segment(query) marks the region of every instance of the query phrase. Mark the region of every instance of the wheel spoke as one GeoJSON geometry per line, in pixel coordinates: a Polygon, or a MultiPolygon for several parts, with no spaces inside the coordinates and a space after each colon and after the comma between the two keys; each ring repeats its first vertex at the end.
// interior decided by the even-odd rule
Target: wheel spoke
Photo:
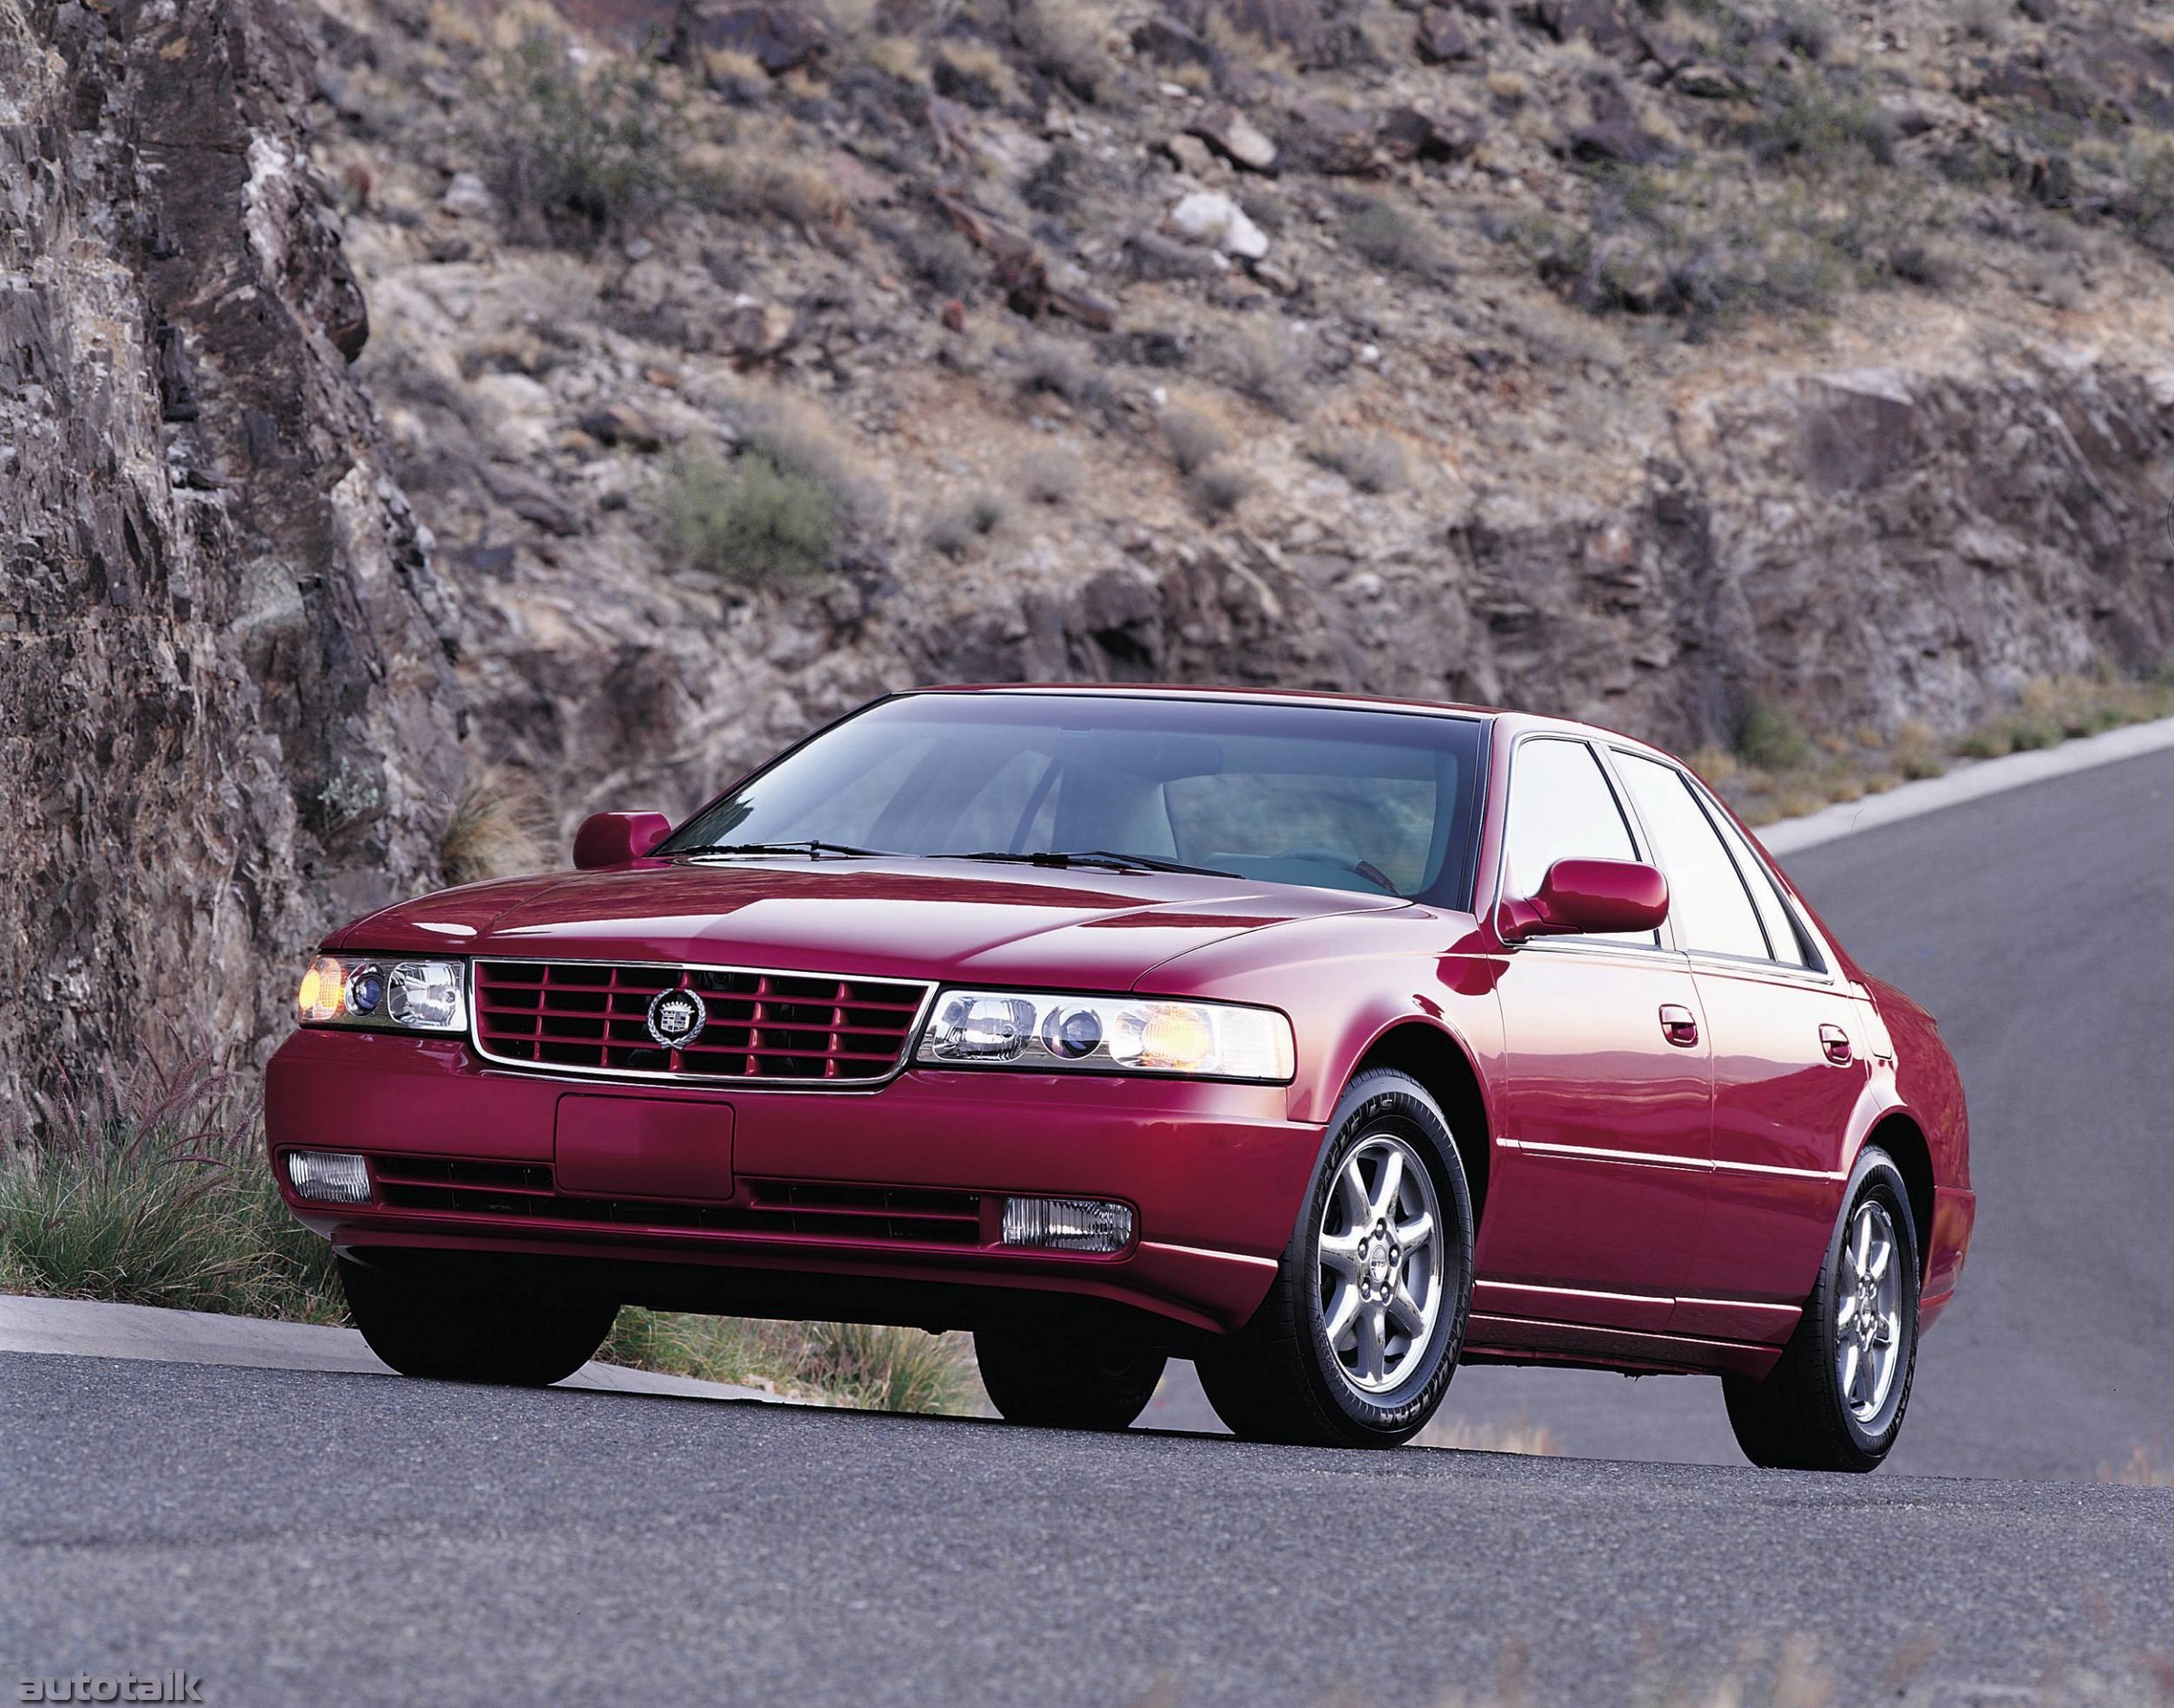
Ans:
{"type": "Polygon", "coordinates": [[[1344,1213],[1347,1231],[1357,1233],[1371,1224],[1370,1204],[1361,1169],[1360,1153],[1354,1153],[1345,1165],[1339,1178],[1338,1194],[1344,1213]]]}
{"type": "Polygon", "coordinates": [[[1392,1232],[1399,1245],[1408,1253],[1419,1252],[1432,1240],[1434,1233],[1434,1221],[1430,1214],[1423,1212],[1410,1222],[1393,1228],[1392,1232]]]}
{"type": "Polygon", "coordinates": [[[1386,1339],[1383,1314],[1378,1307],[1368,1306],[1359,1310],[1356,1322],[1355,1373],[1362,1381],[1380,1383],[1385,1375],[1386,1339]]]}
{"type": "Polygon", "coordinates": [[[1868,1204],[1859,1214],[1854,1230],[1854,1249],[1852,1256],[1852,1267],[1859,1277],[1865,1275],[1869,1269],[1874,1231],[1871,1206],[1868,1204]]]}
{"type": "Polygon", "coordinates": [[[1369,1205],[1366,1219],[1369,1225],[1393,1218],[1403,1184],[1404,1160],[1401,1148],[1384,1149],[1380,1173],[1371,1202],[1369,1205]]]}
{"type": "Polygon", "coordinates": [[[1356,1281],[1359,1266],[1358,1252],[1361,1241],[1359,1234],[1352,1233],[1331,1236],[1324,1233],[1320,1243],[1319,1252],[1321,1266],[1350,1280],[1356,1281]]]}
{"type": "Polygon", "coordinates": [[[1399,1280],[1388,1303],[1388,1313],[1403,1331],[1409,1336],[1415,1348],[1424,1342],[1428,1330],[1427,1312],[1411,1292],[1404,1281],[1399,1280]]]}
{"type": "Polygon", "coordinates": [[[1880,1241],[1873,1246],[1869,1268],[1866,1271],[1872,1280],[1879,1281],[1884,1278],[1892,1256],[1893,1244],[1884,1239],[1880,1241]]]}
{"type": "Polygon", "coordinates": [[[1844,1350],[1842,1372],[1842,1386],[1844,1401],[1853,1406],[1857,1404],[1858,1384],[1863,1363],[1861,1346],[1853,1340],[1844,1350]]]}
{"type": "Polygon", "coordinates": [[[1356,1286],[1347,1282],[1338,1285],[1324,1313],[1324,1330],[1331,1348],[1342,1351],[1343,1339],[1352,1330],[1355,1320],[1361,1313],[1361,1300],[1356,1286]]]}

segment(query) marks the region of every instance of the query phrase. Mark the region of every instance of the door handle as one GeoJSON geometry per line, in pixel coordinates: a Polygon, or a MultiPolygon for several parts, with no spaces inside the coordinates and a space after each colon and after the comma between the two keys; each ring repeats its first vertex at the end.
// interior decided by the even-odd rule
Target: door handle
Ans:
{"type": "Polygon", "coordinates": [[[1823,1052],[1830,1062],[1839,1066],[1848,1066],[1852,1059],[1852,1048],[1849,1037],[1840,1026],[1830,1022],[1820,1025],[1819,1032],[1823,1052]]]}
{"type": "Polygon", "coordinates": [[[1659,1010],[1659,1022],[1664,1037],[1670,1045],[1686,1048],[1697,1046],[1699,1035],[1697,1020],[1688,1008],[1675,1004],[1663,1004],[1659,1010]]]}

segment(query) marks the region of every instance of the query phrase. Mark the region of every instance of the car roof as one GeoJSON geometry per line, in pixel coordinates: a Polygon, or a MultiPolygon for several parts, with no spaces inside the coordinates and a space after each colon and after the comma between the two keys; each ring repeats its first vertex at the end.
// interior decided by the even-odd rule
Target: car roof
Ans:
{"type": "Polygon", "coordinates": [[[1338,706],[1452,715],[1487,721],[1510,736],[1544,730],[1598,738],[1665,757],[1674,757],[1645,742],[1611,728],[1569,719],[1490,706],[1319,690],[1178,684],[1120,684],[1101,682],[941,684],[905,691],[911,694],[1116,696],[1338,706]]]}

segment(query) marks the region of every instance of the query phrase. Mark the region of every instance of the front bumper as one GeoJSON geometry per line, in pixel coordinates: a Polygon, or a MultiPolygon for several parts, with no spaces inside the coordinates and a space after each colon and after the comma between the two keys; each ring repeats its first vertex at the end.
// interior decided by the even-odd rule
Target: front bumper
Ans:
{"type": "MultiPolygon", "coordinates": [[[[810,1091],[608,1082],[486,1067],[461,1042],[355,1032],[299,1031],[277,1051],[266,1075],[266,1131],[273,1157],[292,1147],[360,1152],[372,1158],[373,1202],[354,1207],[301,1202],[275,1166],[281,1192],[300,1219],[346,1250],[403,1248],[580,1260],[595,1274],[716,1270],[720,1300],[808,1299],[810,1317],[855,1310],[874,1319],[924,1320],[935,1300],[1058,1293],[1128,1307],[1197,1331],[1238,1328],[1265,1296],[1320,1148],[1323,1129],[1286,1119],[1284,1088],[978,1070],[910,1070],[876,1091],[810,1091]],[[624,1099],[630,1127],[662,1099],[680,1130],[713,1112],[730,1162],[626,1195],[584,1181],[578,1197],[560,1181],[561,1101],[624,1099]],[[1005,1195],[1112,1198],[1134,1207],[1138,1233],[1128,1249],[1109,1256],[1022,1251],[997,1243],[1005,1195]]],[[[610,1106],[582,1104],[583,1128],[610,1124],[610,1106]]]]}

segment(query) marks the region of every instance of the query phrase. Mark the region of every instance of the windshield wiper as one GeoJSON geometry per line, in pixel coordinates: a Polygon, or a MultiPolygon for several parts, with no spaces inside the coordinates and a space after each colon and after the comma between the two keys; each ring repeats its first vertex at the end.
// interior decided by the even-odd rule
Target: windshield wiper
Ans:
{"type": "Polygon", "coordinates": [[[1153,871],[1230,878],[1236,875],[1226,871],[1141,855],[1099,850],[1015,852],[993,850],[936,856],[941,858],[995,862],[1021,863],[1053,868],[1086,868],[1121,871],[1153,871]]]}
{"type": "Polygon", "coordinates": [[[799,841],[721,844],[674,850],[675,856],[759,855],[799,854],[813,859],[826,855],[859,858],[884,858],[884,851],[814,840],[799,841]]]}

